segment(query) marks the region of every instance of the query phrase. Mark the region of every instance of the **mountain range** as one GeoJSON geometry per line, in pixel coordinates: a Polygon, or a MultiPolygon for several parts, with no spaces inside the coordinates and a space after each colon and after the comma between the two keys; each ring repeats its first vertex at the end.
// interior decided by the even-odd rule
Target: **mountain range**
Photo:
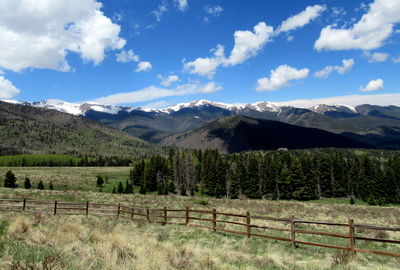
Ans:
{"type": "Polygon", "coordinates": [[[31,102],[9,101],[7,102],[36,107],[52,109],[75,115],[79,115],[124,131],[132,135],[153,143],[166,142],[166,138],[173,135],[199,128],[220,118],[237,115],[260,119],[278,121],[303,127],[315,128],[346,136],[373,146],[377,148],[400,149],[400,107],[394,106],[359,105],[354,107],[336,104],[329,105],[325,104],[317,105],[307,109],[275,104],[268,102],[259,102],[247,104],[227,104],[202,100],[179,104],[161,109],[154,109],[124,106],[106,105],[91,103],[70,103],[59,100],[45,100],[38,102],[31,102]]]}
{"type": "Polygon", "coordinates": [[[128,155],[143,156],[162,152],[161,147],[149,143],[140,139],[134,137],[120,130],[107,126],[102,125],[96,122],[86,118],[53,110],[46,109],[7,103],[0,101],[0,155],[29,154],[70,154],[76,156],[88,155],[91,156],[121,156],[128,155]]]}
{"type": "Polygon", "coordinates": [[[169,136],[162,140],[161,143],[172,147],[196,149],[217,149],[222,153],[234,153],[244,151],[266,150],[287,149],[322,148],[326,147],[347,148],[371,148],[371,146],[354,139],[341,135],[314,128],[309,128],[292,125],[277,121],[271,120],[256,119],[245,116],[235,115],[221,118],[199,128],[178,134],[169,136]]]}

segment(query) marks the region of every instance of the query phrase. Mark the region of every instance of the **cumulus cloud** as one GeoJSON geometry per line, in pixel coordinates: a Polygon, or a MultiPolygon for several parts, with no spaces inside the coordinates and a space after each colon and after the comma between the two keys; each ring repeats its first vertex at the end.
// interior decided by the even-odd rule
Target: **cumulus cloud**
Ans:
{"type": "Polygon", "coordinates": [[[172,84],[179,81],[180,80],[178,76],[176,75],[170,75],[165,77],[161,75],[156,76],[161,80],[161,85],[166,86],[164,87],[168,87],[172,84]]]}
{"type": "Polygon", "coordinates": [[[225,57],[224,48],[222,45],[217,45],[217,47],[211,51],[214,55],[213,57],[203,58],[198,58],[192,62],[184,63],[185,70],[193,74],[197,74],[203,76],[212,77],[215,73],[217,69],[221,65],[225,67],[238,65],[244,62],[250,58],[256,56],[266,43],[269,42],[273,29],[271,26],[267,26],[264,22],[260,22],[255,26],[253,31],[236,31],[234,34],[234,46],[228,58],[225,57]]]}
{"type": "Polygon", "coordinates": [[[216,70],[219,66],[224,64],[226,61],[224,50],[224,47],[218,44],[216,48],[211,50],[211,51],[214,55],[213,57],[207,58],[197,58],[196,60],[184,64],[184,69],[190,73],[192,74],[196,74],[201,76],[205,76],[210,78],[215,74],[216,70]]]}
{"type": "Polygon", "coordinates": [[[342,61],[342,66],[327,66],[323,69],[319,71],[315,72],[314,76],[321,79],[327,78],[332,72],[336,72],[340,74],[344,74],[350,71],[352,68],[355,62],[354,63],[354,59],[345,59],[343,60],[342,61]]]}
{"type": "Polygon", "coordinates": [[[152,68],[152,64],[150,62],[146,61],[142,61],[137,64],[137,68],[136,68],[135,72],[139,72],[150,71],[152,68]]]}
{"type": "Polygon", "coordinates": [[[162,88],[154,86],[150,86],[145,88],[141,90],[131,92],[119,93],[104,97],[101,97],[91,101],[92,102],[111,105],[116,104],[122,104],[143,102],[171,96],[181,96],[197,94],[207,94],[215,92],[223,88],[214,82],[210,82],[206,84],[202,84],[195,82],[196,83],[183,84],[171,89],[167,88],[162,88]]]}
{"type": "Polygon", "coordinates": [[[377,80],[372,80],[365,86],[360,87],[360,91],[375,91],[383,89],[384,85],[384,81],[381,79],[375,79],[377,80]]]}
{"type": "Polygon", "coordinates": [[[140,59],[141,58],[137,55],[131,50],[125,51],[127,50],[122,50],[120,53],[116,54],[117,63],[118,62],[122,63],[133,62],[138,62],[140,59]]]}
{"type": "Polygon", "coordinates": [[[280,102],[273,102],[277,105],[282,105],[291,106],[299,108],[309,108],[316,105],[321,104],[341,104],[350,106],[354,106],[362,104],[366,104],[386,106],[391,105],[400,106],[400,93],[393,94],[385,94],[363,95],[351,95],[331,97],[325,98],[307,99],[286,101],[280,102]]]}
{"type": "Polygon", "coordinates": [[[187,0],[174,0],[175,5],[178,9],[179,10],[182,12],[185,12],[188,8],[188,4],[187,0]]]}
{"type": "Polygon", "coordinates": [[[398,57],[393,58],[393,63],[400,63],[400,56],[398,57]]]}
{"type": "Polygon", "coordinates": [[[279,89],[283,87],[290,86],[290,81],[295,80],[303,79],[307,77],[309,73],[309,69],[306,68],[298,70],[294,68],[287,65],[282,65],[275,69],[276,70],[271,70],[270,74],[270,78],[265,77],[257,80],[257,84],[256,91],[274,91],[279,89]]]}
{"type": "Polygon", "coordinates": [[[395,24],[400,22],[400,1],[394,0],[376,0],[371,4],[370,4],[368,12],[362,16],[360,20],[349,29],[335,28],[335,26],[330,25],[322,29],[319,39],[315,42],[314,47],[317,50],[341,50],[356,49],[369,50],[381,47],[386,39],[394,32],[393,28],[395,24]]]}
{"type": "Polygon", "coordinates": [[[14,97],[19,94],[20,90],[13,85],[11,81],[7,80],[4,76],[0,76],[0,99],[10,99],[14,97]]]}
{"type": "Polygon", "coordinates": [[[25,0],[0,0],[0,56],[0,67],[17,72],[27,68],[42,68],[63,71],[72,70],[66,59],[68,52],[74,52],[80,55],[85,61],[92,62],[97,65],[102,62],[105,57],[105,51],[119,49],[125,46],[126,41],[120,37],[120,26],[112,22],[101,10],[102,4],[94,0],[67,0],[47,1],[25,0]]]}
{"type": "Polygon", "coordinates": [[[378,52],[372,53],[368,52],[364,52],[362,56],[368,59],[368,62],[373,63],[382,62],[386,61],[389,57],[390,55],[387,53],[382,53],[378,52]]]}
{"type": "Polygon", "coordinates": [[[287,32],[295,29],[300,28],[307,24],[321,15],[322,12],[326,10],[326,6],[317,5],[313,5],[315,6],[309,6],[303,11],[297,14],[290,17],[284,21],[282,23],[277,30],[277,32],[287,32]]]}

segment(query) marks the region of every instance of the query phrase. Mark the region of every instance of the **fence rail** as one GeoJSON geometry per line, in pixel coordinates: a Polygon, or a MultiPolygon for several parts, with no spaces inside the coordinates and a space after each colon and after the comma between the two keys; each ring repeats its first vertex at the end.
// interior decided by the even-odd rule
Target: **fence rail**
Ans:
{"type": "Polygon", "coordinates": [[[119,204],[113,204],[93,203],[87,202],[81,203],[37,200],[23,199],[0,199],[0,211],[4,211],[42,213],[57,215],[87,215],[110,216],[151,223],[183,225],[202,228],[229,233],[251,237],[257,237],[281,241],[291,242],[294,248],[300,245],[309,245],[328,248],[346,250],[354,254],[358,252],[395,257],[400,258],[400,252],[391,252],[360,248],[356,247],[356,241],[361,241],[376,242],[388,244],[400,244],[400,240],[396,239],[387,239],[358,235],[357,231],[361,229],[383,231],[400,232],[400,228],[378,226],[366,224],[355,224],[353,219],[349,219],[348,223],[326,222],[317,221],[297,220],[294,216],[282,218],[255,215],[253,216],[248,212],[240,214],[219,212],[215,209],[207,210],[191,209],[187,207],[184,209],[167,209],[166,207],[154,209],[146,208],[141,208],[119,204]],[[315,235],[345,239],[348,239],[348,244],[344,246],[320,243],[309,242],[298,239],[298,235],[315,235]],[[303,229],[302,224],[343,228],[347,228],[346,233],[329,232],[318,230],[303,229]],[[259,230],[268,231],[277,231],[290,234],[285,237],[281,235],[272,235],[262,234],[258,232],[259,230]],[[254,221],[267,221],[277,223],[283,223],[282,227],[278,227],[269,225],[255,224],[254,221]],[[230,229],[222,226],[240,226],[244,230],[230,229]],[[258,230],[255,232],[251,230],[258,230]],[[285,225],[289,227],[283,227],[285,225]]]}

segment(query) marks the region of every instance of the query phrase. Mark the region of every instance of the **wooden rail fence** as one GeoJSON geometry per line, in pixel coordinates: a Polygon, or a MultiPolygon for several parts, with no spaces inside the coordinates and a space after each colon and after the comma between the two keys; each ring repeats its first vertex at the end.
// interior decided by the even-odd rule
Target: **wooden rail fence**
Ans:
{"type": "Polygon", "coordinates": [[[209,210],[190,209],[187,207],[184,209],[167,209],[166,207],[157,209],[141,208],[119,204],[92,203],[88,202],[82,203],[36,200],[24,199],[0,199],[0,211],[43,213],[58,215],[86,215],[113,216],[138,221],[182,225],[209,229],[215,232],[219,231],[229,233],[243,235],[249,237],[258,237],[280,241],[291,242],[294,248],[300,245],[309,245],[328,248],[346,250],[354,254],[358,252],[365,253],[396,257],[400,258],[400,252],[391,252],[360,248],[355,246],[358,241],[376,242],[392,244],[400,244],[400,240],[388,239],[363,236],[358,233],[366,230],[400,232],[400,228],[386,227],[362,224],[356,224],[353,219],[349,219],[347,223],[326,222],[299,220],[294,217],[281,218],[253,215],[249,211],[241,214],[219,212],[215,209],[209,210]],[[343,246],[303,241],[298,238],[298,235],[316,235],[347,239],[347,244],[343,246]],[[304,230],[304,224],[322,227],[340,228],[345,229],[345,232],[338,233],[338,232],[315,230],[304,230]],[[258,231],[288,232],[288,236],[268,234],[263,234],[258,231]],[[224,225],[239,226],[246,228],[241,231],[224,227],[224,225]],[[260,222],[283,223],[286,227],[260,223],[260,222]]]}

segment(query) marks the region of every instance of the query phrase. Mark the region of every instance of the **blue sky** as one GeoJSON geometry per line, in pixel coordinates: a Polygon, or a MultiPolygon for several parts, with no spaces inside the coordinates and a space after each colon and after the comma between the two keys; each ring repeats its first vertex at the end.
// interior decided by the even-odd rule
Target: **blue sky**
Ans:
{"type": "Polygon", "coordinates": [[[258,101],[284,102],[296,100],[293,105],[308,106],[314,103],[342,103],[352,105],[359,103],[391,104],[400,105],[399,73],[400,69],[400,4],[398,0],[351,1],[247,0],[64,0],[51,1],[19,0],[12,1],[0,0],[0,30],[7,34],[0,36],[0,99],[13,99],[34,101],[44,99],[59,99],[71,102],[93,101],[108,104],[122,104],[139,106],[160,107],[201,99],[230,103],[248,103],[258,101]]]}

